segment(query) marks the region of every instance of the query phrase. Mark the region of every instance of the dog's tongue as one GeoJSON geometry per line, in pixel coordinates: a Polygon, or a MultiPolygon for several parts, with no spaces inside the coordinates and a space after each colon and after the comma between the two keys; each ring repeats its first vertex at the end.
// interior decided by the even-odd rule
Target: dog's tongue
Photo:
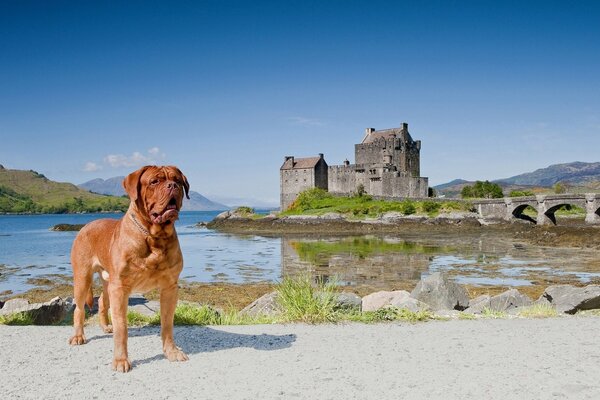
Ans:
{"type": "Polygon", "coordinates": [[[167,221],[177,219],[178,215],[178,213],[177,209],[167,209],[167,210],[160,215],[159,215],[155,217],[151,217],[153,223],[157,224],[161,224],[167,222],[167,221]]]}

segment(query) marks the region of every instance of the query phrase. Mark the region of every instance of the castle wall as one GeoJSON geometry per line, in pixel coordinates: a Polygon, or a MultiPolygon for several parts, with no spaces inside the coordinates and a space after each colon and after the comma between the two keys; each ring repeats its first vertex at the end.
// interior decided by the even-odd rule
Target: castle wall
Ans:
{"type": "Polygon", "coordinates": [[[357,183],[356,178],[356,174],[354,166],[337,165],[337,166],[328,166],[328,191],[334,193],[352,193],[356,192],[357,183]]]}
{"type": "Polygon", "coordinates": [[[282,210],[287,209],[302,191],[316,187],[328,190],[328,166],[324,160],[320,160],[314,168],[310,168],[300,169],[301,168],[280,170],[280,205],[282,210]]]}

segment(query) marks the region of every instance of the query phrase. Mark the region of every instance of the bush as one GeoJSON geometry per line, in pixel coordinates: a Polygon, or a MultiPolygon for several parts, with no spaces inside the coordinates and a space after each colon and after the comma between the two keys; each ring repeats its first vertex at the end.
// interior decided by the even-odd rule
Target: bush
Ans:
{"type": "Polygon", "coordinates": [[[441,203],[433,201],[424,201],[422,204],[423,211],[427,213],[435,213],[439,211],[442,205],[441,203]]]}
{"type": "Polygon", "coordinates": [[[413,202],[409,200],[405,200],[400,203],[400,209],[402,214],[407,215],[411,215],[415,213],[416,213],[416,208],[414,202],[413,202]]]}

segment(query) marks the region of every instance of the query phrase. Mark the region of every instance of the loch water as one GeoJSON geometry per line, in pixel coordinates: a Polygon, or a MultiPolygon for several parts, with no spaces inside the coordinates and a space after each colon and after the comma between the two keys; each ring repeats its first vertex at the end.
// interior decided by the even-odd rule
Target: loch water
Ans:
{"type": "MultiPolygon", "coordinates": [[[[211,221],[219,212],[182,212],[176,224],[184,259],[184,269],[180,278],[192,282],[216,282],[239,283],[274,282],[286,275],[309,273],[316,279],[335,279],[340,285],[361,286],[378,289],[410,288],[424,275],[443,270],[459,283],[477,286],[516,287],[562,283],[600,283],[600,255],[589,249],[547,248],[518,243],[491,232],[460,234],[454,236],[430,234],[367,236],[288,236],[267,237],[252,235],[237,235],[222,233],[196,226],[198,222],[211,221]]],[[[0,215],[0,298],[25,291],[35,286],[31,279],[71,274],[70,251],[76,232],[57,232],[48,230],[58,223],[81,224],[100,218],[121,218],[123,214],[66,214],[62,215],[0,215]]]]}

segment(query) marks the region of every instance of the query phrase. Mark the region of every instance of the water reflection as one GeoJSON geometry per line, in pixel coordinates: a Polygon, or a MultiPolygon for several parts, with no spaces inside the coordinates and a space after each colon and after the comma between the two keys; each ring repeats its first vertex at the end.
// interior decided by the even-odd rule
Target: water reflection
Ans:
{"type": "Polygon", "coordinates": [[[425,275],[440,271],[447,273],[460,283],[474,286],[515,287],[530,287],[564,283],[600,283],[600,260],[595,252],[578,249],[541,248],[513,242],[499,236],[478,235],[470,237],[437,237],[429,235],[404,238],[371,236],[338,238],[281,238],[282,275],[294,275],[307,272],[314,276],[315,280],[322,279],[326,281],[335,276],[341,285],[362,286],[381,290],[400,289],[410,289],[425,275]]]}

